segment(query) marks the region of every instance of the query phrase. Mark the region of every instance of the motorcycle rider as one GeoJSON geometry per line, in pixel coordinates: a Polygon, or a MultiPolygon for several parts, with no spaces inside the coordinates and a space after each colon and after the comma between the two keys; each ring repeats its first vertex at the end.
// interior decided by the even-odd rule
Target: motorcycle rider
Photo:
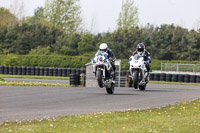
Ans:
{"type": "Polygon", "coordinates": [[[99,47],[99,49],[95,55],[95,56],[100,52],[106,52],[108,54],[108,58],[110,61],[110,63],[113,69],[114,74],[112,75],[114,75],[113,79],[115,80],[116,77],[115,72],[116,68],[114,64],[114,62],[116,58],[114,54],[111,49],[109,49],[107,44],[105,43],[101,43],[99,47]]]}
{"type": "Polygon", "coordinates": [[[139,43],[138,45],[137,43],[136,49],[133,53],[132,56],[133,56],[137,54],[144,57],[145,65],[147,69],[147,73],[148,72],[147,74],[149,75],[147,75],[145,80],[148,82],[149,79],[147,78],[149,78],[150,66],[151,61],[150,54],[145,48],[145,45],[143,43],[139,43]]]}

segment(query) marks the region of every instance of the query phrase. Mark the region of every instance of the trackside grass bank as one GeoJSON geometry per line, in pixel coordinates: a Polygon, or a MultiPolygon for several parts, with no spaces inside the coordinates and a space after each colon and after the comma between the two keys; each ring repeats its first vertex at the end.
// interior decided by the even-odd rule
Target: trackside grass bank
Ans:
{"type": "Polygon", "coordinates": [[[4,123],[0,125],[0,132],[5,133],[15,132],[16,133],[27,133],[31,132],[38,133],[82,133],[170,133],[168,132],[177,133],[196,133],[200,131],[200,99],[190,102],[185,102],[178,104],[160,108],[155,109],[141,110],[131,111],[133,110],[128,109],[124,112],[96,113],[84,115],[62,117],[39,119],[31,121],[19,121],[11,123],[4,123]]]}

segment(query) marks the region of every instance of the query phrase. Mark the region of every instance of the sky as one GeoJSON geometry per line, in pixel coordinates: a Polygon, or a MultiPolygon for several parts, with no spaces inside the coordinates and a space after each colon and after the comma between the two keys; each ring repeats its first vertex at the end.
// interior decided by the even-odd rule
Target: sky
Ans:
{"type": "MultiPolygon", "coordinates": [[[[138,14],[141,27],[148,23],[158,26],[162,24],[172,24],[180,26],[189,29],[195,28],[200,28],[200,0],[135,0],[135,6],[139,9],[138,14]]],[[[117,28],[117,21],[119,14],[121,10],[122,0],[80,0],[81,8],[82,12],[81,17],[82,15],[84,25],[83,27],[91,32],[96,33],[103,32],[112,31],[117,28]]],[[[24,5],[25,16],[33,16],[34,10],[38,7],[44,6],[45,0],[17,0],[19,3],[23,3],[24,5]]],[[[16,0],[0,0],[0,7],[10,8],[16,0]]]]}

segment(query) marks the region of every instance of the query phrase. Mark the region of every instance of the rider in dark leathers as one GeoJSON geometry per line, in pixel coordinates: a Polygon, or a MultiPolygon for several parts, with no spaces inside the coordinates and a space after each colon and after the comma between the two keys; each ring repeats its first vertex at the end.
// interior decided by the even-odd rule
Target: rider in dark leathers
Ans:
{"type": "Polygon", "coordinates": [[[150,54],[145,48],[145,45],[143,43],[139,43],[136,47],[136,51],[133,52],[132,56],[136,55],[137,54],[138,54],[144,57],[145,65],[147,69],[148,74],[147,77],[149,76],[150,69],[150,65],[151,61],[150,54]]]}

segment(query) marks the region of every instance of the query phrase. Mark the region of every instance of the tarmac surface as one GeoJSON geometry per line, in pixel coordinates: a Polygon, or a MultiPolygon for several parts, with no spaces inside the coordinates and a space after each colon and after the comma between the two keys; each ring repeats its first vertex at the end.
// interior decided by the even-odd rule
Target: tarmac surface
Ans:
{"type": "Polygon", "coordinates": [[[74,115],[86,114],[96,112],[126,111],[129,109],[136,110],[141,109],[145,109],[161,107],[171,104],[175,104],[180,102],[194,100],[200,98],[200,86],[186,85],[159,84],[158,84],[148,84],[146,91],[140,91],[133,88],[119,87],[121,88],[116,87],[114,95],[108,95],[105,88],[91,87],[34,87],[4,86],[0,86],[0,124],[7,121],[28,120],[59,116],[74,115]]]}

